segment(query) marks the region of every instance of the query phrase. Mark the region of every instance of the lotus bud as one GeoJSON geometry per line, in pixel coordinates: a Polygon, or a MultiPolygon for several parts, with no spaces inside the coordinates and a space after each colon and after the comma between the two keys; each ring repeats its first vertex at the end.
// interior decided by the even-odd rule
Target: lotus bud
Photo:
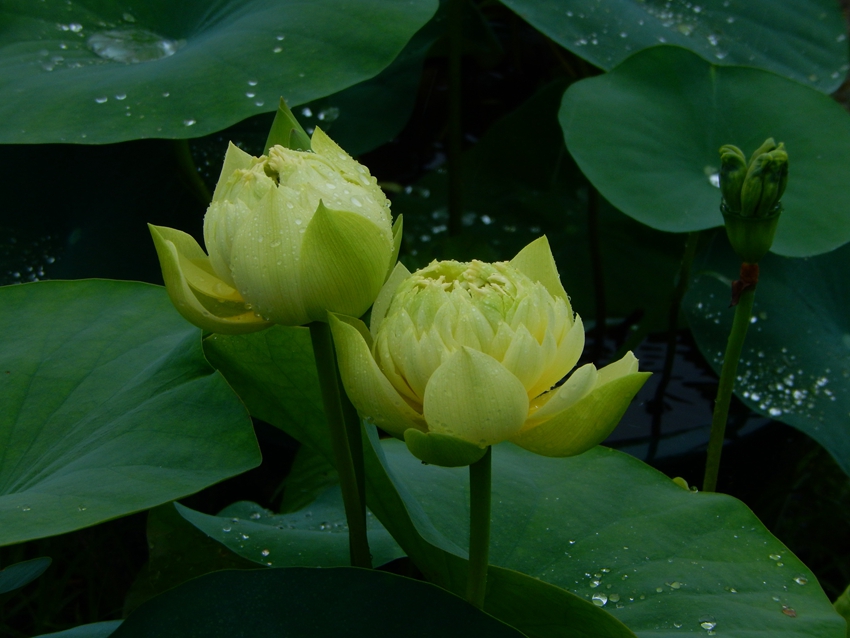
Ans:
{"type": "MultiPolygon", "coordinates": [[[[238,333],[261,329],[275,323],[292,326],[326,320],[328,310],[360,317],[372,304],[396,259],[401,237],[400,218],[393,227],[387,199],[369,172],[316,128],[310,141],[311,151],[293,150],[276,144],[262,157],[253,157],[231,144],[227,150],[221,175],[204,220],[204,236],[208,257],[189,235],[172,229],[150,226],[169,294],[180,312],[191,322],[212,332],[238,333]]],[[[300,147],[304,145],[293,128],[292,135],[300,147]]]]}
{"type": "Polygon", "coordinates": [[[425,462],[447,466],[469,465],[483,456],[487,447],[506,440],[545,456],[569,456],[579,454],[603,441],[617,424],[631,400],[647,378],[632,353],[600,370],[588,363],[559,385],[580,358],[584,344],[584,329],[561,284],[546,237],[531,243],[508,263],[437,261],[412,274],[399,264],[379,294],[372,311],[370,329],[355,318],[333,314],[331,322],[343,383],[356,409],[391,434],[404,440],[412,453],[425,462]]]}
{"type": "Polygon", "coordinates": [[[722,197],[721,208],[726,224],[727,235],[733,247],[745,263],[756,263],[770,250],[782,207],[780,201],[788,182],[788,156],[783,143],[776,144],[773,138],[769,138],[753,153],[748,164],[743,164],[743,152],[732,144],[721,147],[721,171],[720,176],[722,197]]]}

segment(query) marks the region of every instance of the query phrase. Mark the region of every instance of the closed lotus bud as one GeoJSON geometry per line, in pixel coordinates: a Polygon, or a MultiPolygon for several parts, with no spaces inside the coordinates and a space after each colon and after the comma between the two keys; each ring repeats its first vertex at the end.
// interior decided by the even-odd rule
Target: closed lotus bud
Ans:
{"type": "Polygon", "coordinates": [[[721,208],[726,224],[727,234],[733,247],[745,263],[757,263],[770,249],[782,207],[780,201],[788,182],[788,156],[783,143],[778,144],[770,137],[754,152],[747,166],[742,164],[743,154],[736,146],[728,145],[721,147],[721,183],[722,199],[721,208]]]}
{"type": "Polygon", "coordinates": [[[358,316],[371,306],[397,257],[401,227],[400,220],[393,227],[387,199],[367,169],[354,160],[317,128],[311,140],[312,152],[273,146],[265,156],[253,157],[230,144],[221,174],[203,223],[208,257],[191,237],[177,230],[151,226],[168,292],[180,312],[191,322],[212,332],[237,333],[260,329],[272,324],[297,325],[326,320],[328,310],[358,316]]]}
{"type": "Polygon", "coordinates": [[[723,199],[731,210],[741,211],[741,191],[747,172],[747,163],[742,151],[738,147],[731,145],[726,145],[720,148],[721,159],[720,180],[720,186],[723,199]]]}
{"type": "Polygon", "coordinates": [[[425,462],[447,466],[467,465],[481,458],[487,447],[505,440],[546,456],[572,456],[585,451],[606,439],[650,373],[637,372],[637,361],[632,354],[598,371],[591,363],[578,369],[561,385],[557,385],[577,363],[585,342],[581,319],[574,314],[558,276],[545,236],[526,247],[509,263],[438,261],[412,274],[399,264],[375,301],[370,329],[354,318],[334,315],[331,321],[344,386],[357,410],[394,436],[404,439],[412,453],[425,462]]]}

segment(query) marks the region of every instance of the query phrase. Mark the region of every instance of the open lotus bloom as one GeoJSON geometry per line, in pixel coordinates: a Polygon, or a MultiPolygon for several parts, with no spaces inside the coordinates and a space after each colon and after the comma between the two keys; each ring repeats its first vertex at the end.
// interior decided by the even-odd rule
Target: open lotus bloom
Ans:
{"type": "Polygon", "coordinates": [[[251,332],[274,324],[301,325],[314,321],[326,321],[328,310],[360,317],[374,301],[397,257],[401,234],[400,218],[393,227],[387,199],[371,174],[316,127],[311,142],[313,151],[298,151],[274,145],[267,156],[253,157],[230,144],[218,183],[204,220],[204,237],[209,257],[190,235],[170,228],[150,226],[168,292],[174,304],[187,320],[208,331],[229,334],[251,332]]]}
{"type": "Polygon", "coordinates": [[[598,371],[591,363],[576,370],[563,384],[557,385],[577,363],[584,346],[584,330],[580,317],[575,316],[562,286],[545,236],[529,244],[509,263],[437,261],[412,274],[399,263],[382,289],[372,309],[370,330],[358,319],[334,314],[331,322],[344,387],[358,411],[392,435],[404,439],[411,452],[425,462],[446,466],[468,465],[482,457],[488,446],[507,440],[538,454],[559,457],[577,455],[602,442],[618,423],[631,400],[650,374],[638,371],[638,362],[632,353],[598,371]]]}

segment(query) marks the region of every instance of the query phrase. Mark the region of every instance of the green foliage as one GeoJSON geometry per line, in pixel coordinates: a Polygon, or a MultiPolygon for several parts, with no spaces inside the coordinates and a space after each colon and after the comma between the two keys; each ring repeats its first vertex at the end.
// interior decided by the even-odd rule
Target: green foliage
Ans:
{"type": "Polygon", "coordinates": [[[221,377],[204,359],[198,330],[188,325],[174,310],[163,289],[145,284],[91,280],[80,282],[48,282],[0,288],[0,373],[5,377],[0,389],[0,403],[7,407],[0,414],[0,514],[4,522],[0,530],[0,545],[63,533],[151,507],[191,493],[260,464],[256,440],[245,409],[221,377]]]}
{"type": "MultiPolygon", "coordinates": [[[[759,263],[762,272],[755,295],[753,324],[749,329],[735,387],[736,394],[752,410],[788,424],[804,432],[826,448],[844,471],[850,475],[850,440],[847,435],[847,421],[850,405],[850,300],[847,294],[847,273],[850,268],[850,247],[845,246],[832,252],[805,260],[768,255],[759,263]]],[[[701,350],[715,370],[719,370],[733,312],[729,308],[729,278],[737,274],[738,262],[722,237],[715,237],[708,251],[703,254],[684,304],[690,326],[701,350]]]]}
{"type": "MultiPolygon", "coordinates": [[[[349,565],[348,529],[339,488],[334,487],[327,490],[316,500],[299,511],[277,515],[253,503],[243,501],[230,505],[215,516],[206,515],[177,504],[177,512],[209,537],[216,540],[238,556],[262,565],[277,567],[335,567],[349,565]]],[[[380,566],[403,555],[395,541],[377,520],[369,516],[367,523],[369,542],[374,566],[380,566]]]]}
{"type": "Polygon", "coordinates": [[[384,635],[422,637],[441,636],[463,638],[473,635],[485,635],[500,638],[521,637],[519,632],[475,609],[458,598],[433,585],[382,572],[353,568],[312,569],[288,568],[249,571],[225,570],[197,578],[141,606],[111,635],[115,638],[181,637],[190,635],[213,636],[243,635],[248,636],[309,636],[342,635],[354,637],[384,635]]]}
{"type": "Polygon", "coordinates": [[[825,93],[831,93],[839,86],[848,68],[844,21],[837,3],[831,0],[786,0],[780,4],[767,0],[750,0],[746,2],[712,0],[696,3],[649,0],[603,0],[591,3],[578,3],[565,10],[560,0],[504,0],[505,4],[542,32],[578,56],[607,71],[635,52],[664,42],[688,49],[718,64],[749,66],[767,70],[812,86],[825,93]]]}
{"type": "Polygon", "coordinates": [[[47,570],[51,563],[51,558],[47,557],[42,557],[20,562],[7,566],[0,571],[0,595],[13,591],[23,586],[36,579],[47,570]]]}
{"type": "Polygon", "coordinates": [[[70,4],[57,0],[34,4],[26,0],[12,0],[0,8],[0,18],[6,26],[0,38],[0,90],[9,97],[0,105],[1,143],[40,143],[51,142],[104,143],[152,137],[178,139],[210,134],[255,114],[275,110],[281,93],[292,106],[330,95],[373,76],[389,65],[410,38],[435,13],[435,0],[300,3],[292,0],[228,0],[211,7],[205,0],[192,0],[176,5],[162,0],[116,4],[108,0],[92,0],[70,4]],[[30,102],[27,109],[17,107],[22,95],[30,102]]]}
{"type": "Polygon", "coordinates": [[[651,227],[670,232],[696,231],[720,225],[718,180],[720,146],[730,144],[749,149],[758,147],[768,136],[784,142],[791,159],[789,186],[783,197],[784,210],[771,251],[786,256],[808,256],[832,250],[850,240],[850,190],[850,116],[830,97],[768,72],[749,68],[716,66],[681,48],[665,46],[644,51],[628,59],[610,73],[575,83],[565,94],[559,117],[568,148],[584,173],[606,198],[628,215],[651,227]]]}

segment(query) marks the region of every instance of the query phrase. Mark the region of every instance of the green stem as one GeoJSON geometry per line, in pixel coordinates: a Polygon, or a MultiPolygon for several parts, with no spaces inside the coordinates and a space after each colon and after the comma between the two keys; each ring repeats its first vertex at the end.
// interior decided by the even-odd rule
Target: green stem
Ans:
{"type": "MultiPolygon", "coordinates": [[[[335,464],[338,472],[349,531],[350,558],[352,566],[371,568],[371,559],[366,531],[365,505],[361,497],[347,429],[340,387],[338,370],[329,324],[322,322],[312,322],[309,327],[318,373],[324,409],[328,423],[335,464]]],[[[360,444],[358,427],[357,439],[360,444]]],[[[362,465],[362,446],[360,460],[362,465]]]]}
{"type": "Polygon", "coordinates": [[[741,293],[735,312],[733,323],[729,336],[720,377],[718,391],[713,416],[703,486],[703,491],[712,492],[716,490],[720,461],[729,409],[735,377],[747,330],[751,320],[754,297],[754,289],[749,289],[741,293]]]}
{"type": "Polygon", "coordinates": [[[678,330],[678,322],[682,301],[689,284],[690,272],[695,256],[699,238],[699,231],[693,231],[688,234],[682,259],[670,303],[668,315],[668,329],[664,368],[653,400],[654,406],[651,435],[646,461],[648,463],[654,459],[661,436],[661,426],[663,411],[663,400],[672,375],[675,359],[678,330]]]}
{"type": "Polygon", "coordinates": [[[470,523],[469,564],[466,595],[467,601],[481,609],[483,608],[485,598],[489,552],[491,505],[491,462],[492,450],[489,446],[483,457],[469,466],[470,474],[470,523]]]}
{"type": "Polygon", "coordinates": [[[462,174],[462,60],[463,38],[463,12],[464,0],[449,0],[448,13],[449,48],[449,117],[447,153],[448,173],[448,226],[449,234],[453,236],[461,233],[461,219],[463,211],[462,174]]]}
{"type": "Polygon", "coordinates": [[[594,342],[591,357],[594,362],[600,362],[604,353],[607,316],[604,277],[599,230],[599,213],[600,203],[598,190],[588,182],[588,237],[591,262],[591,272],[593,281],[596,305],[596,325],[594,329],[594,342]]]}

